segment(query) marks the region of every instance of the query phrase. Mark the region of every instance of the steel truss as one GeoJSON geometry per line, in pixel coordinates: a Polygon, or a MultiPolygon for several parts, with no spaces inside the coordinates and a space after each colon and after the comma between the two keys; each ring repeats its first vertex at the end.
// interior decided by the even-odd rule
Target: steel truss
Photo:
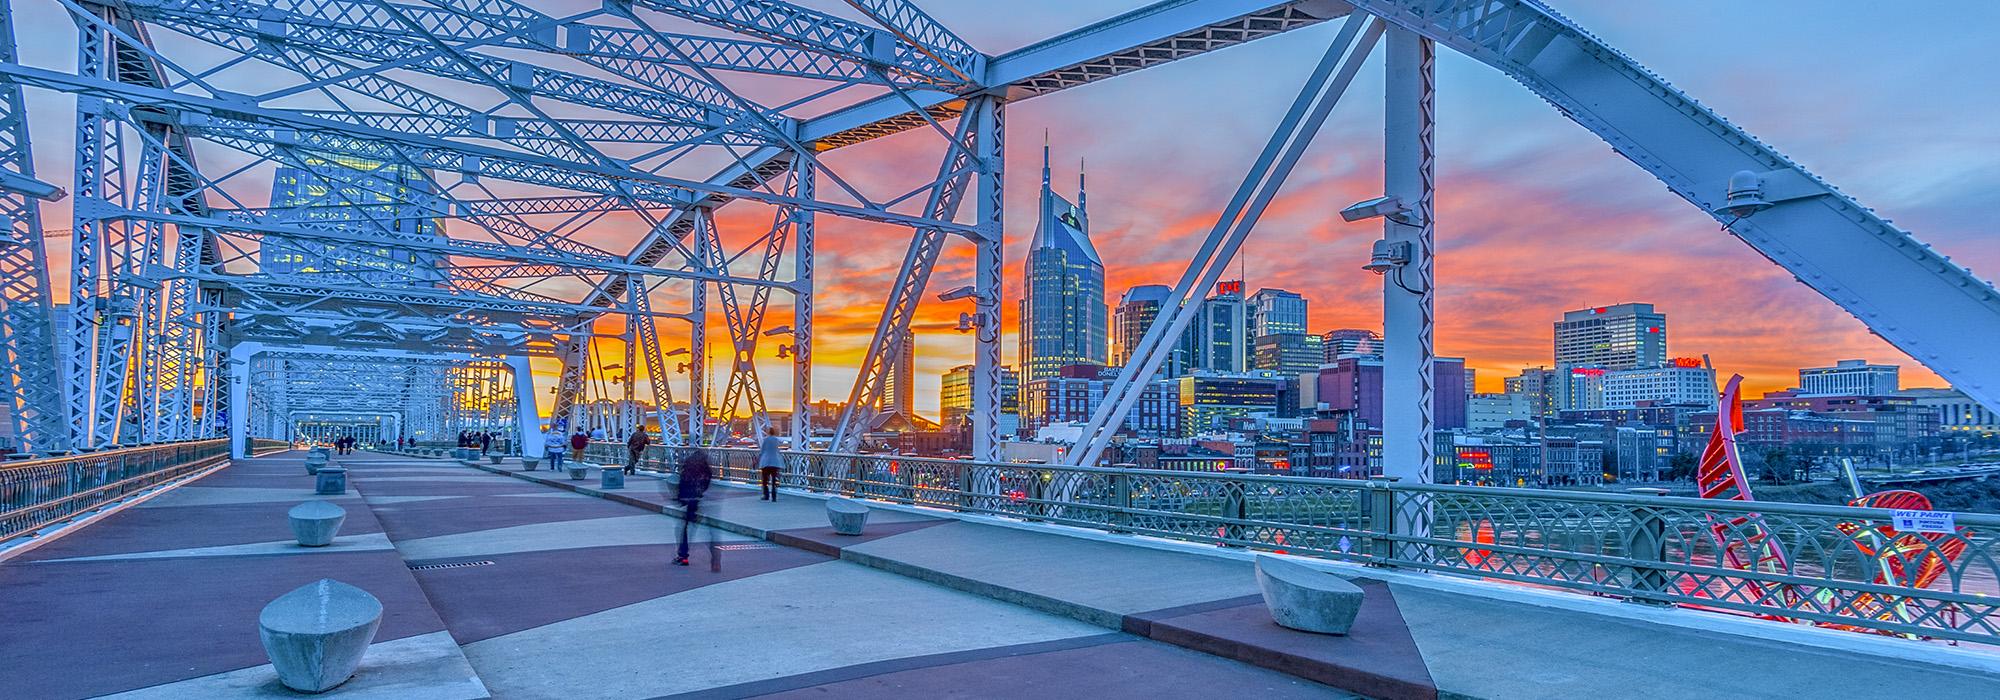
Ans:
{"type": "MultiPolygon", "coordinates": [[[[1285,123],[1179,286],[1183,298],[1234,250],[1368,44],[1386,35],[1391,64],[1388,193],[1409,206],[1384,224],[1388,241],[1413,245],[1412,264],[1386,281],[1396,341],[1415,354],[1390,363],[1400,393],[1396,460],[1423,463],[1430,307],[1430,67],[1435,49],[1457,50],[1514,78],[1903,350],[1988,406],[2000,405],[2000,369],[1984,358],[2000,341],[2000,293],[1534,0],[1166,0],[999,55],[983,54],[908,0],[846,0],[862,22],[776,0],[623,0],[552,13],[512,0],[63,0],[80,37],[75,70],[22,65],[13,51],[12,0],[0,0],[0,210],[7,236],[0,244],[0,343],[14,428],[35,451],[216,434],[251,410],[268,423],[290,397],[336,400],[269,373],[236,376],[240,343],[556,359],[555,422],[578,427],[597,398],[623,400],[615,424],[635,421],[643,397],[669,441],[712,441],[743,416],[757,429],[770,424],[754,356],[774,291],[792,294],[793,441],[810,438],[815,226],[822,214],[905,227],[913,234],[835,433],[835,448],[851,449],[877,422],[886,377],[944,246],[955,235],[974,245],[974,453],[996,458],[1003,221],[1000,205],[1005,104],[1349,16],[1343,48],[1285,123]],[[76,99],[69,307],[56,314],[38,204],[64,193],[33,173],[24,88],[67,93],[76,99]],[[936,176],[905,192],[868,194],[819,159],[824,151],[914,129],[942,144],[936,176]],[[711,286],[730,338],[720,401],[709,397],[707,327],[711,286]],[[772,227],[732,231],[715,211],[740,202],[771,209],[772,227]],[[155,33],[216,50],[175,58],[155,47],[155,33]],[[689,386],[683,410],[667,385],[683,353],[689,386]],[[658,329],[662,318],[689,322],[686,344],[658,329]],[[613,339],[623,342],[624,363],[592,360],[613,339]],[[968,224],[957,215],[969,188],[978,204],[968,224]],[[616,250],[597,230],[632,229],[616,250]],[[297,188],[277,202],[279,172],[297,188]],[[643,364],[651,396],[636,389],[643,364]]],[[[1143,353],[1071,459],[1090,462],[1121,421],[1155,353],[1143,353]]],[[[1152,346],[1185,320],[1165,313],[1147,335],[1152,346]]],[[[336,381],[299,363],[303,378],[336,381]]]]}

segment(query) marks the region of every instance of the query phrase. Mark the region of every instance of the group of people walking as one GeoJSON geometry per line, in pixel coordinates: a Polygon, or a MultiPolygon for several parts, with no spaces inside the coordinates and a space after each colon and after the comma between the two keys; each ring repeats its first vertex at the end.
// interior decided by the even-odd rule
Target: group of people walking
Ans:
{"type": "Polygon", "coordinates": [[[351,436],[344,436],[334,440],[332,444],[337,454],[351,454],[359,440],[351,436]]]}
{"type": "MultiPolygon", "coordinates": [[[[713,473],[706,450],[690,449],[678,463],[672,485],[673,499],[681,506],[682,516],[674,565],[689,566],[690,533],[702,510],[705,495],[713,481],[713,473]]],[[[542,436],[545,452],[553,468],[561,470],[566,459],[581,461],[591,441],[606,439],[603,430],[587,432],[580,428],[566,434],[558,426],[545,431],[542,436]]],[[[760,439],[757,462],[760,479],[760,500],[776,502],[779,473],[782,464],[782,441],[772,429],[760,439]]],[[[634,475],[653,439],[643,426],[638,426],[626,441],[627,457],[623,470],[628,475],[634,475]]],[[[720,571],[720,551],[714,538],[710,537],[708,544],[711,570],[720,571]]]]}
{"type": "Polygon", "coordinates": [[[478,448],[483,455],[489,452],[496,436],[492,432],[463,431],[459,434],[458,447],[463,448],[478,448]]]}

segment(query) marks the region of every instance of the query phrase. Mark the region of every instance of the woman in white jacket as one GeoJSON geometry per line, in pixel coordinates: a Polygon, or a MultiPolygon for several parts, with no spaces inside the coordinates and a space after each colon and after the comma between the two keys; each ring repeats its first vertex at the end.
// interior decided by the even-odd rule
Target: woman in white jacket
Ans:
{"type": "Polygon", "coordinates": [[[549,459],[552,470],[560,471],[563,467],[564,458],[568,447],[568,438],[560,431],[550,429],[543,432],[542,437],[545,455],[549,459]]]}

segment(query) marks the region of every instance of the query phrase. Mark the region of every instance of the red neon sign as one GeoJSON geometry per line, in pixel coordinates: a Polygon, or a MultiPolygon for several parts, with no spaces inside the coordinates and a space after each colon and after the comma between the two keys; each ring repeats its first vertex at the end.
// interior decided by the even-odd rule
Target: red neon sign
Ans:
{"type": "Polygon", "coordinates": [[[1233,294],[1238,296],[1242,295],[1244,284],[1243,280],[1221,281],[1216,285],[1216,294],[1219,296],[1229,295],[1233,294]]]}
{"type": "Polygon", "coordinates": [[[1571,371],[1573,375],[1580,376],[1600,377],[1606,374],[1606,370],[1599,368],[1573,368],[1571,371]]]}
{"type": "Polygon", "coordinates": [[[1671,365],[1675,367],[1692,368],[1699,368],[1703,365],[1700,358],[1687,357],[1671,358],[1671,365]]]}

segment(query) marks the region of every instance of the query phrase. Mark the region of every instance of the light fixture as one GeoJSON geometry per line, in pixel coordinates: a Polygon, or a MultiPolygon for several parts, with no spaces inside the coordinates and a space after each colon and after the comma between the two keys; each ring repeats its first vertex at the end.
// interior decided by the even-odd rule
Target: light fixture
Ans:
{"type": "Polygon", "coordinates": [[[1379,217],[1386,218],[1399,223],[1414,225],[1408,216],[1410,210],[1402,204],[1400,197],[1393,195],[1387,195],[1352,204],[1339,213],[1346,222],[1356,222],[1379,217]]]}
{"type": "Polygon", "coordinates": [[[774,336],[792,334],[795,330],[788,325],[780,326],[764,331],[762,335],[769,336],[774,336]]]}
{"type": "Polygon", "coordinates": [[[976,294],[976,289],[972,286],[963,286],[942,293],[937,296],[940,301],[953,301],[962,299],[973,298],[976,294]]]}

